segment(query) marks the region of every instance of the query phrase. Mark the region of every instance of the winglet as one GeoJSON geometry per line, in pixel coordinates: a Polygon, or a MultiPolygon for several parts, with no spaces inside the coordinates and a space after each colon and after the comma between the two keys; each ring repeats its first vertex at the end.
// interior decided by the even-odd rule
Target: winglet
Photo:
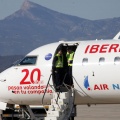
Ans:
{"type": "Polygon", "coordinates": [[[116,33],[118,34],[113,38],[115,40],[120,39],[120,32],[116,33]]]}

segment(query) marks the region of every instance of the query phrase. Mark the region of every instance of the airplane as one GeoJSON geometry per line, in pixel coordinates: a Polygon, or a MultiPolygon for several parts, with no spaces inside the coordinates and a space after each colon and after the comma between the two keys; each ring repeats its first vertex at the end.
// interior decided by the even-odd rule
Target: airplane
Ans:
{"type": "Polygon", "coordinates": [[[29,105],[40,106],[48,105],[48,110],[44,109],[47,113],[45,120],[74,120],[75,115],[71,117],[72,111],[74,114],[77,105],[87,105],[89,106],[95,104],[120,104],[120,62],[120,41],[119,39],[120,35],[120,31],[113,39],[109,40],[100,40],[78,41],[60,41],[55,43],[51,43],[37,48],[29,53],[21,60],[12,66],[0,73],[0,114],[2,115],[3,111],[9,107],[10,108],[14,107],[14,105],[19,105],[26,115],[24,115],[18,120],[25,120],[29,119],[34,120],[41,120],[40,118],[36,118],[29,105]],[[67,77],[67,65],[63,65],[65,70],[63,75],[64,79],[60,90],[56,90],[55,83],[56,85],[55,75],[53,66],[55,65],[54,58],[55,54],[57,53],[58,49],[62,49],[64,59],[66,56],[66,50],[70,47],[75,52],[73,61],[72,70],[72,79],[74,84],[74,88],[70,87],[67,77]]]}

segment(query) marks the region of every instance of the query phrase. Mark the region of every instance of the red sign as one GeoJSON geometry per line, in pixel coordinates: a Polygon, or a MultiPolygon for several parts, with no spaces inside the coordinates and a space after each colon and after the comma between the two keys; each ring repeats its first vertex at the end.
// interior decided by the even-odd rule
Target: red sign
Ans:
{"type": "Polygon", "coordinates": [[[108,85],[106,84],[101,84],[99,85],[95,84],[94,86],[94,90],[109,90],[108,85]]]}
{"type": "Polygon", "coordinates": [[[107,53],[116,52],[120,52],[120,44],[105,44],[101,45],[95,44],[97,45],[88,45],[86,48],[84,53],[86,54],[89,53],[107,53]]]}
{"type": "Polygon", "coordinates": [[[23,78],[20,83],[21,84],[38,84],[40,81],[41,72],[40,69],[36,68],[31,71],[33,72],[29,72],[29,70],[28,69],[24,69],[23,68],[22,73],[26,73],[25,74],[23,78]],[[35,72],[37,75],[37,80],[34,80],[34,76],[35,72]],[[28,78],[28,77],[30,73],[30,78],[28,78]],[[28,79],[28,80],[27,81],[27,79],[28,79]]]}

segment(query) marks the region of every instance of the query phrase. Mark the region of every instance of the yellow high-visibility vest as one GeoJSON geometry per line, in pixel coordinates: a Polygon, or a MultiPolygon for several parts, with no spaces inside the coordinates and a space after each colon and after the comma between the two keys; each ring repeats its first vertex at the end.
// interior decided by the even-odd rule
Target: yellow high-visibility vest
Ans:
{"type": "Polygon", "coordinates": [[[58,59],[55,64],[56,68],[62,68],[63,66],[63,54],[60,58],[60,55],[58,54],[55,55],[59,58],[58,59]],[[61,58],[62,58],[62,59],[61,60],[61,58]]]}
{"type": "Polygon", "coordinates": [[[69,65],[67,66],[72,66],[72,65],[74,54],[73,50],[71,53],[66,52],[68,53],[66,55],[68,63],[70,61],[72,62],[67,64],[69,65]]]}

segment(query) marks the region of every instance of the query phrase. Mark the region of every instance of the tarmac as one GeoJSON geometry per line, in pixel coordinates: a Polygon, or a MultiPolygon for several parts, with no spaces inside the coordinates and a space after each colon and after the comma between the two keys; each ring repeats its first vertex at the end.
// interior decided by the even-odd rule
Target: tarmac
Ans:
{"type": "Polygon", "coordinates": [[[86,105],[78,105],[77,108],[77,117],[75,117],[75,120],[120,120],[120,104],[108,105],[109,104],[105,105],[92,105],[89,107],[86,105]]]}

